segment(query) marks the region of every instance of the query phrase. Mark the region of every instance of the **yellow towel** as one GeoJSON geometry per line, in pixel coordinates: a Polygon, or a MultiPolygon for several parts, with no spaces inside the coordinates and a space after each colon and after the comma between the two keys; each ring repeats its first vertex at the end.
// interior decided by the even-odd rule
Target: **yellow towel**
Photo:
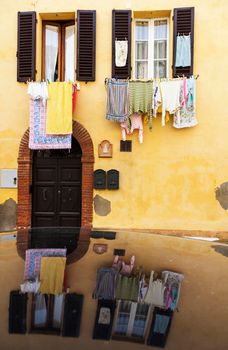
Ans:
{"type": "Polygon", "coordinates": [[[66,262],[66,258],[62,257],[42,257],[41,260],[40,281],[40,292],[43,294],[58,294],[62,293],[63,286],[64,274],[66,262]]]}
{"type": "Polygon", "coordinates": [[[48,84],[48,95],[47,106],[46,129],[46,134],[72,134],[72,83],[66,82],[55,82],[48,84]]]}

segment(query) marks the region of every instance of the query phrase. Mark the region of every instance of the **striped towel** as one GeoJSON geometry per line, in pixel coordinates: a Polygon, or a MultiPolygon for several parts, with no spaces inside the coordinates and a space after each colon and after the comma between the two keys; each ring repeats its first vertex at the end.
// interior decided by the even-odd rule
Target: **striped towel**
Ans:
{"type": "Polygon", "coordinates": [[[152,112],[153,90],[153,82],[151,81],[130,81],[129,84],[129,115],[133,114],[132,113],[141,111],[143,113],[147,113],[149,116],[149,127],[152,128],[152,112]]]}
{"type": "Polygon", "coordinates": [[[107,96],[106,115],[106,119],[118,122],[120,123],[126,121],[128,117],[129,101],[129,84],[127,80],[126,80],[107,79],[107,96]]]}

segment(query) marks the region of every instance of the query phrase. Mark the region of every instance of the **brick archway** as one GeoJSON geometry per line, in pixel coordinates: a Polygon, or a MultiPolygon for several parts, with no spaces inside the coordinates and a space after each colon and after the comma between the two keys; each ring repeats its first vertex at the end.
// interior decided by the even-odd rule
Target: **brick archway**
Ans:
{"type": "MultiPolygon", "coordinates": [[[[77,249],[67,257],[69,263],[70,263],[80,259],[87,251],[90,243],[90,234],[92,227],[92,215],[93,211],[92,207],[93,195],[93,179],[94,157],[94,153],[92,140],[88,132],[80,123],[73,121],[73,135],[80,145],[82,150],[82,213],[80,234],[77,249]]],[[[17,247],[18,253],[23,259],[25,256],[25,252],[29,245],[29,230],[31,226],[31,214],[32,206],[30,189],[32,184],[32,158],[33,152],[28,148],[29,140],[29,129],[27,129],[20,142],[18,160],[18,198],[17,221],[17,247]]]]}

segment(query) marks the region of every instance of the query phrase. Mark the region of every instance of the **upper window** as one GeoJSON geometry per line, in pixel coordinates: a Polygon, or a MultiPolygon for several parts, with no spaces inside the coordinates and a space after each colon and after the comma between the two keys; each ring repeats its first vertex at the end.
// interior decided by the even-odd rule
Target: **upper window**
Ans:
{"type": "Polygon", "coordinates": [[[118,301],[117,315],[114,327],[114,332],[113,337],[129,337],[135,339],[143,341],[145,336],[146,328],[147,325],[150,307],[148,304],[142,304],[124,300],[118,301]]]}
{"type": "Polygon", "coordinates": [[[42,78],[46,80],[47,79],[52,82],[55,81],[74,81],[74,75],[75,71],[74,67],[75,57],[75,25],[74,21],[55,22],[49,21],[43,21],[43,38],[42,61],[42,78]]]}
{"type": "Polygon", "coordinates": [[[159,19],[143,19],[135,21],[135,65],[134,70],[136,79],[164,78],[168,77],[168,70],[169,66],[168,61],[168,55],[169,51],[168,42],[168,18],[163,18],[159,19]]]}

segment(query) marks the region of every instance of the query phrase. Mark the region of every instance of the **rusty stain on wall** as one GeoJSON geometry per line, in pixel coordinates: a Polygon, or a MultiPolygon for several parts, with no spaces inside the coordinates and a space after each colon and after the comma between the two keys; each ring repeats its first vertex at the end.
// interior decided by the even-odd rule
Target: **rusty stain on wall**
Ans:
{"type": "Polygon", "coordinates": [[[219,188],[218,186],[216,189],[216,198],[219,202],[223,209],[227,210],[228,208],[228,182],[225,182],[221,184],[219,188]]]}
{"type": "Polygon", "coordinates": [[[17,205],[15,201],[11,198],[7,200],[2,204],[0,204],[0,231],[7,231],[14,230],[16,227],[16,219],[17,205]]]}
{"type": "Polygon", "coordinates": [[[96,214],[100,216],[107,216],[111,211],[111,202],[108,200],[104,198],[99,195],[96,195],[94,198],[94,209],[96,214]]]}
{"type": "Polygon", "coordinates": [[[228,257],[228,246],[222,245],[213,245],[212,247],[216,252],[221,254],[226,257],[228,257]]]}

